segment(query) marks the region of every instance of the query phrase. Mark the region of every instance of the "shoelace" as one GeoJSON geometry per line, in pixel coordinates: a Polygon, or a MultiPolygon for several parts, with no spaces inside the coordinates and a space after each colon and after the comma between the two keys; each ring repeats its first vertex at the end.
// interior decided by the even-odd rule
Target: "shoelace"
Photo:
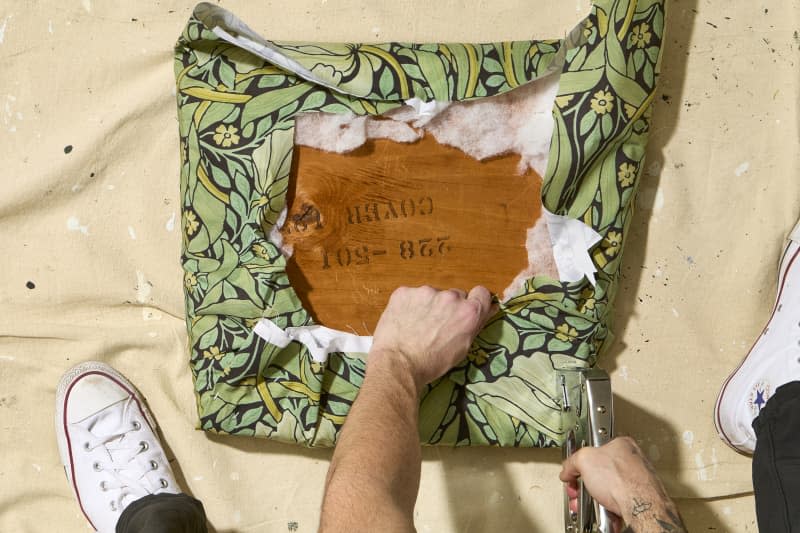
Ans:
{"type": "MultiPolygon", "coordinates": [[[[83,449],[88,453],[99,447],[103,447],[108,457],[108,461],[95,461],[92,466],[95,472],[106,472],[112,476],[112,481],[101,481],[100,488],[104,491],[119,491],[110,503],[113,511],[121,510],[130,502],[166,488],[167,482],[163,478],[159,480],[159,485],[154,487],[152,481],[146,477],[147,472],[158,468],[158,464],[151,460],[149,465],[150,469],[144,468],[135,462],[137,456],[149,450],[149,444],[145,441],[139,441],[128,434],[141,430],[141,423],[134,421],[129,425],[109,434],[99,435],[82,428],[84,440],[83,449]]],[[[129,398],[124,403],[122,420],[129,421],[129,411],[134,407],[133,398],[129,398]]]]}

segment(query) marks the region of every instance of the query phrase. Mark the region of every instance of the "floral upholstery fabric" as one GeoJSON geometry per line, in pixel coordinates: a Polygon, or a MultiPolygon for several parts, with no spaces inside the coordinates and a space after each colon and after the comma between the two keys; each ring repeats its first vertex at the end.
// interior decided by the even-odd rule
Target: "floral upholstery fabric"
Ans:
{"type": "Polygon", "coordinates": [[[608,322],[649,130],[664,24],[664,0],[596,0],[590,15],[564,39],[470,44],[320,44],[263,41],[282,61],[269,61],[224,39],[214,28],[238,26],[246,36],[249,30],[228,12],[205,3],[196,8],[176,46],[175,60],[180,138],[184,284],[191,359],[201,428],[208,431],[269,438],[311,446],[333,446],[364,377],[364,354],[331,353],[325,363],[314,362],[305,346],[294,342],[283,348],[265,342],[252,329],[263,316],[281,327],[313,325],[287,278],[285,259],[268,237],[285,205],[292,159],[295,116],[309,112],[382,114],[411,100],[462,101],[501,94],[552,72],[561,73],[553,114],[555,126],[542,192],[542,203],[551,212],[581,220],[604,237],[590,253],[598,271],[595,287],[586,280],[569,284],[539,275],[527,281],[524,292],[504,304],[476,338],[465,362],[426,388],[420,407],[420,440],[427,444],[543,447],[561,445],[565,432],[555,374],[557,369],[592,367],[610,338],[608,322]]]}

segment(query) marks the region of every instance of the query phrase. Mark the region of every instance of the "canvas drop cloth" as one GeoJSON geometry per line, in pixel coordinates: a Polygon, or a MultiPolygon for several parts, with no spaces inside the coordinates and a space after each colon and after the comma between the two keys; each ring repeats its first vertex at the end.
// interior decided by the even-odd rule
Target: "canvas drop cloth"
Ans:
{"type": "MultiPolygon", "coordinates": [[[[189,370],[181,288],[177,141],[172,48],[194,5],[187,2],[142,3],[83,1],[6,2],[0,3],[0,156],[5,176],[0,205],[0,450],[0,532],[87,531],[60,466],[53,426],[54,391],[61,373],[77,362],[96,358],[114,365],[142,390],[159,422],[178,478],[189,492],[203,500],[216,531],[315,531],[330,451],[305,449],[252,439],[209,436],[195,429],[196,413],[189,370]]],[[[776,265],[784,238],[800,214],[797,117],[800,5],[672,0],[646,166],[624,260],[615,316],[616,342],[598,364],[612,372],[619,430],[637,437],[677,498],[690,530],[755,531],[748,459],[729,451],[715,436],[711,414],[719,384],[747,350],[764,323],[774,296],[776,265]]],[[[584,15],[588,2],[445,1],[435,4],[414,0],[370,3],[302,0],[294,3],[225,1],[221,4],[275,39],[330,41],[484,41],[559,36],[584,15]]],[[[419,531],[558,531],[561,526],[561,494],[557,478],[559,450],[425,449],[417,522],[419,531]]]]}

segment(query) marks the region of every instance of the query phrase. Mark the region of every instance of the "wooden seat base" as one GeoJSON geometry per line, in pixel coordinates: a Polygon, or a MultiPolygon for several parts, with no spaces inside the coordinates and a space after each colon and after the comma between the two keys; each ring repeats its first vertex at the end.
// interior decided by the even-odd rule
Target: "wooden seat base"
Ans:
{"type": "Polygon", "coordinates": [[[282,231],[285,242],[294,248],[287,269],[293,287],[316,321],[324,326],[370,336],[392,291],[399,286],[431,285],[437,288],[464,288],[482,284],[495,293],[502,292],[519,272],[527,267],[526,232],[541,214],[540,177],[532,172],[520,176],[516,169],[520,157],[511,155],[480,162],[457,149],[440,144],[429,134],[416,143],[406,144],[385,140],[371,140],[351,153],[338,154],[296,145],[288,201],[289,213],[282,231]]]}

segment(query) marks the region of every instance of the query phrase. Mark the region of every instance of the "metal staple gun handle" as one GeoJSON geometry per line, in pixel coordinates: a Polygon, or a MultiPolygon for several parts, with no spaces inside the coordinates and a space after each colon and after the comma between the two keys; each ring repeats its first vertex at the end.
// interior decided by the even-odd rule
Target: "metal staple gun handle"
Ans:
{"type": "MultiPolygon", "coordinates": [[[[577,369],[559,374],[560,386],[564,395],[562,408],[566,419],[571,421],[570,427],[563,448],[565,458],[584,446],[601,446],[613,439],[613,400],[609,376],[606,372],[600,369],[577,369]]],[[[565,504],[565,533],[609,533],[613,531],[611,513],[592,499],[579,480],[577,513],[569,510],[569,499],[565,488],[564,498],[565,504]]]]}

